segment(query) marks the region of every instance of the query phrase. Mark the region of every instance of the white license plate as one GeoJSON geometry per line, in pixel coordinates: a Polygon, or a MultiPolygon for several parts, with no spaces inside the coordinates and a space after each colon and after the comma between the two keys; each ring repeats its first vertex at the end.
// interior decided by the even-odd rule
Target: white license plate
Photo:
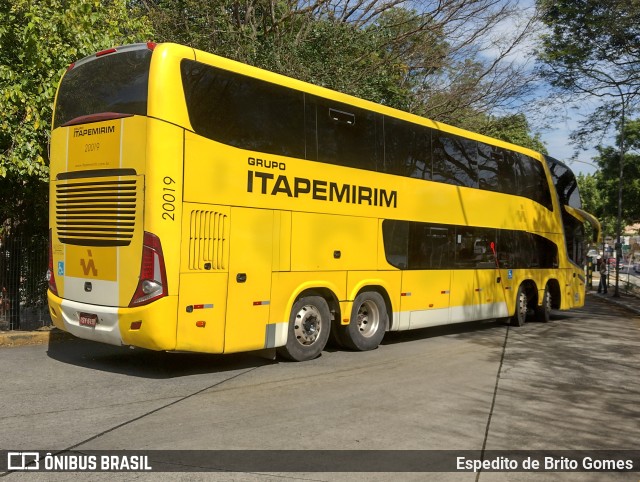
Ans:
{"type": "Polygon", "coordinates": [[[95,314],[80,313],[79,318],[79,325],[81,326],[85,326],[95,328],[95,327],[97,323],[97,315],[95,314]]]}

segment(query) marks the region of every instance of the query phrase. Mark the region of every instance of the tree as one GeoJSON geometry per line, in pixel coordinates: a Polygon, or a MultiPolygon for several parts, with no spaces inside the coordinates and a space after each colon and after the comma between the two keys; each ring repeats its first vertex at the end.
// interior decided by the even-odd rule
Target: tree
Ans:
{"type": "Polygon", "coordinates": [[[434,0],[422,2],[403,0],[348,0],[337,2],[322,0],[222,0],[218,2],[199,0],[142,0],[148,11],[160,41],[175,41],[350,94],[463,127],[474,127],[480,118],[506,105],[532,86],[525,67],[515,59],[514,52],[533,32],[533,18],[510,23],[511,28],[496,33],[496,28],[520,12],[516,0],[434,0]]]}
{"type": "Polygon", "coordinates": [[[630,110],[637,105],[640,88],[640,3],[636,0],[612,0],[605,2],[594,0],[575,1],[571,0],[538,0],[537,4],[541,12],[541,20],[548,28],[547,33],[543,35],[539,58],[542,63],[541,72],[556,88],[571,95],[574,100],[589,98],[599,99],[599,106],[583,124],[585,128],[576,132],[576,140],[584,144],[593,138],[594,130],[612,128],[624,109],[630,110]]]}
{"type": "MultiPolygon", "coordinates": [[[[617,122],[620,127],[619,146],[617,211],[616,231],[619,245],[621,241],[625,147],[625,117],[637,106],[640,91],[640,3],[636,0],[613,0],[606,2],[595,0],[538,0],[543,22],[549,27],[550,32],[544,35],[540,57],[544,64],[543,72],[554,86],[573,95],[574,99],[588,97],[598,99],[600,104],[574,136],[580,146],[593,137],[595,131],[610,128],[617,122]]],[[[617,275],[615,296],[619,296],[617,275]]]]}
{"type": "MultiPolygon", "coordinates": [[[[52,107],[57,84],[64,71],[71,62],[104,48],[128,42],[146,40],[151,32],[148,23],[133,10],[129,9],[125,0],[112,0],[104,2],[93,0],[0,0],[0,15],[3,20],[0,26],[0,104],[3,115],[0,121],[0,195],[4,201],[0,206],[0,238],[2,246],[0,254],[7,259],[18,260],[28,255],[29,245],[8,242],[12,239],[47,238],[48,151],[49,125],[52,118],[52,107]],[[23,246],[18,250],[10,246],[23,246]]],[[[14,328],[19,325],[20,279],[26,275],[18,269],[11,272],[6,286],[12,307],[10,322],[14,328]]]]}
{"type": "Polygon", "coordinates": [[[538,134],[532,134],[530,126],[524,114],[514,114],[500,117],[488,116],[480,124],[476,126],[477,131],[486,135],[493,137],[537,151],[547,155],[547,149],[538,134]]]}
{"type": "MultiPolygon", "coordinates": [[[[626,122],[624,135],[627,140],[627,148],[623,158],[624,168],[624,175],[622,181],[622,193],[624,201],[622,208],[622,222],[626,225],[640,222],[640,119],[626,122]]],[[[595,160],[599,168],[596,178],[596,185],[601,205],[596,206],[600,211],[593,211],[599,215],[612,217],[617,211],[620,163],[621,156],[619,150],[611,146],[597,146],[598,155],[595,160]]]]}

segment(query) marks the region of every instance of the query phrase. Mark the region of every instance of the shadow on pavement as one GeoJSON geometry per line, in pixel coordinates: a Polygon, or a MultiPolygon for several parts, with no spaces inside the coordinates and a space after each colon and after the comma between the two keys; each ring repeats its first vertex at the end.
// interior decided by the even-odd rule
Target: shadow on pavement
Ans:
{"type": "Polygon", "coordinates": [[[60,343],[50,343],[47,352],[49,357],[60,362],[91,369],[123,374],[138,377],[156,379],[174,378],[199,374],[214,373],[246,369],[276,363],[252,352],[236,354],[221,355],[190,353],[176,353],[160,352],[136,348],[120,347],[79,339],[74,339],[60,343]]]}
{"type": "Polygon", "coordinates": [[[557,314],[548,324],[538,323],[510,329],[498,386],[495,413],[491,426],[488,449],[500,449],[514,447],[525,449],[634,449],[640,436],[640,409],[637,402],[640,398],[640,386],[636,383],[640,372],[640,325],[636,316],[623,309],[596,298],[589,297],[583,308],[557,314]]]}

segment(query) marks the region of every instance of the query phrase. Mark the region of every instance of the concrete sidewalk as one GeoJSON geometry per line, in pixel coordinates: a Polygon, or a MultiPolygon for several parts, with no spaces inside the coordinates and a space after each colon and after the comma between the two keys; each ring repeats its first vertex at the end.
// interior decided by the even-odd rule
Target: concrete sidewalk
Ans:
{"type": "MultiPolygon", "coordinates": [[[[53,343],[74,340],[73,336],[52,326],[48,327],[44,327],[38,330],[30,331],[0,331],[0,348],[53,343]]],[[[614,288],[610,287],[607,294],[601,294],[594,290],[587,291],[587,300],[592,296],[605,300],[608,302],[624,308],[633,313],[640,316],[640,298],[629,293],[621,292],[619,297],[614,297],[614,288]]]]}
{"type": "Polygon", "coordinates": [[[0,331],[0,348],[47,344],[53,342],[60,342],[70,340],[74,338],[73,336],[52,326],[48,327],[44,327],[38,330],[28,331],[0,331]]]}

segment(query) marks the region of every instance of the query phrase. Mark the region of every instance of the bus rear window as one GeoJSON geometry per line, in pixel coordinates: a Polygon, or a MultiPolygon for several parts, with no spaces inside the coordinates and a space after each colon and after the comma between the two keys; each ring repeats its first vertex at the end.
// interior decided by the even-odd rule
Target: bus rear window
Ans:
{"type": "Polygon", "coordinates": [[[107,55],[80,63],[65,74],[59,89],[54,120],[54,129],[79,117],[109,112],[125,114],[147,115],[147,102],[149,69],[152,51],[145,48],[107,55]]]}

